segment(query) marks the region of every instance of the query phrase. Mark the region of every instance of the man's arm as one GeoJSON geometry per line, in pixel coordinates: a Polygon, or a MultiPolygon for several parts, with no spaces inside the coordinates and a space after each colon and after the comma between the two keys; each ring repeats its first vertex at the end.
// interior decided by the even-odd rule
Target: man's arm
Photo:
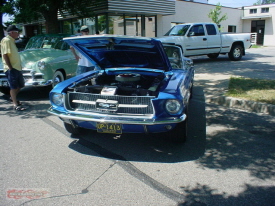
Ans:
{"type": "Polygon", "coordinates": [[[9,58],[8,54],[3,54],[3,57],[5,62],[9,68],[9,69],[13,69],[9,58]]]}
{"type": "Polygon", "coordinates": [[[71,50],[74,55],[76,60],[78,61],[80,58],[76,53],[75,49],[72,47],[70,47],[71,50]]]}

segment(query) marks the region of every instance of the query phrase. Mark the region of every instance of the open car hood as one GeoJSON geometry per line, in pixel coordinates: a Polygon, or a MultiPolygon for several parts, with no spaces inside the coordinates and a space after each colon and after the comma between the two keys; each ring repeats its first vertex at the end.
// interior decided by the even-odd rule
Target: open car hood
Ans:
{"type": "Polygon", "coordinates": [[[90,35],[88,36],[72,37],[64,38],[64,42],[65,41],[93,63],[97,69],[118,68],[124,67],[127,68],[131,67],[138,68],[147,68],[161,70],[165,71],[169,71],[171,67],[167,56],[160,41],[152,38],[138,37],[127,36],[113,35],[90,35]]]}

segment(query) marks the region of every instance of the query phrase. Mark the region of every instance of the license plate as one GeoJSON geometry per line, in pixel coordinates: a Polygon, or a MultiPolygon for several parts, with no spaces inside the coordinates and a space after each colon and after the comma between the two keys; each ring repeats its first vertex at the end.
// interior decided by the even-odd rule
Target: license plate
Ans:
{"type": "Polygon", "coordinates": [[[107,133],[118,134],[122,134],[122,126],[121,124],[109,123],[97,123],[97,132],[102,133],[107,133]]]}
{"type": "Polygon", "coordinates": [[[6,87],[8,87],[9,86],[7,81],[1,81],[1,86],[6,87]]]}

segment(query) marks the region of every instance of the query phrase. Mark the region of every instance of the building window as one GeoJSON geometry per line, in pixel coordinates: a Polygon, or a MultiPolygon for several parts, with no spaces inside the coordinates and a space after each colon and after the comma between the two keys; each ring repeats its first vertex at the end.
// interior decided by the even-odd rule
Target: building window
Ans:
{"type": "Polygon", "coordinates": [[[236,26],[230,25],[228,27],[228,32],[236,33],[236,26]]]}
{"type": "Polygon", "coordinates": [[[250,14],[256,14],[257,13],[257,9],[250,9],[250,14]]]}
{"type": "Polygon", "coordinates": [[[269,8],[262,8],[261,11],[261,13],[269,13],[269,8]]]}

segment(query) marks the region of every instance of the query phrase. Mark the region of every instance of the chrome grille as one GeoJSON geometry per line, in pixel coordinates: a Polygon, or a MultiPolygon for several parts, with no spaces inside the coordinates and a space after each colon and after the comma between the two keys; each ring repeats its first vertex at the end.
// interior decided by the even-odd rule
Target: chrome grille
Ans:
{"type": "Polygon", "coordinates": [[[95,112],[100,113],[111,113],[115,114],[120,113],[135,114],[139,114],[143,115],[148,114],[153,114],[153,108],[151,100],[156,97],[150,96],[129,96],[107,95],[93,94],[74,92],[68,92],[67,99],[68,97],[68,101],[69,110],[79,110],[95,112]],[[97,99],[109,100],[113,100],[117,101],[120,106],[119,106],[117,111],[111,111],[103,110],[96,108],[96,104],[95,103],[97,99]]]}

